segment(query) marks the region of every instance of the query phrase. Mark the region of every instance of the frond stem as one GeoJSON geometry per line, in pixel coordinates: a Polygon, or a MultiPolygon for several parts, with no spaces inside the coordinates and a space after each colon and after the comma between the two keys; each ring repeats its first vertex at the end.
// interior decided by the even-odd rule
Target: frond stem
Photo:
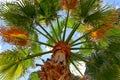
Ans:
{"type": "Polygon", "coordinates": [[[52,42],[53,40],[56,44],[56,42],[52,36],[44,29],[42,25],[40,25],[37,21],[36,23],[48,36],[52,39],[52,42]]]}
{"type": "Polygon", "coordinates": [[[68,10],[66,19],[65,24],[63,36],[63,42],[65,39],[67,26],[69,15],[70,10],[68,10]]]}
{"type": "Polygon", "coordinates": [[[77,47],[79,48],[71,48],[71,50],[75,50],[86,49],[96,49],[94,48],[81,48],[77,47]]]}
{"type": "Polygon", "coordinates": [[[75,24],[73,25],[74,27],[68,37],[66,41],[66,43],[70,43],[69,42],[77,29],[79,27],[80,23],[79,24],[75,24]]]}
{"type": "Polygon", "coordinates": [[[39,41],[28,39],[31,41],[33,41],[46,46],[53,47],[52,45],[39,41]]]}
{"type": "Polygon", "coordinates": [[[71,47],[78,45],[88,42],[91,42],[89,41],[83,41],[81,42],[76,43],[70,46],[73,46],[71,47]]]}
{"type": "Polygon", "coordinates": [[[81,75],[83,78],[84,76],[82,73],[75,64],[70,58],[70,61],[74,66],[81,75]]]}
{"type": "Polygon", "coordinates": [[[91,31],[81,36],[69,44],[71,44],[72,45],[78,41],[82,38],[91,33],[91,31]]]}
{"type": "Polygon", "coordinates": [[[58,33],[60,41],[61,41],[61,30],[58,18],[57,17],[57,21],[58,29],[58,33]]]}
{"type": "Polygon", "coordinates": [[[56,37],[57,41],[59,41],[57,34],[51,21],[50,20],[50,24],[53,32],[56,37]]]}
{"type": "Polygon", "coordinates": [[[35,28],[34,28],[36,31],[48,39],[54,41],[42,32],[39,30],[35,28]]]}
{"type": "Polygon", "coordinates": [[[44,55],[50,53],[52,53],[51,49],[50,51],[39,53],[38,53],[31,55],[29,55],[25,58],[21,60],[24,60],[31,59],[32,58],[44,55]]]}
{"type": "Polygon", "coordinates": [[[72,52],[71,57],[76,57],[76,58],[85,62],[89,62],[86,60],[85,61],[85,57],[80,57],[76,55],[78,53],[73,53],[72,52]]]}

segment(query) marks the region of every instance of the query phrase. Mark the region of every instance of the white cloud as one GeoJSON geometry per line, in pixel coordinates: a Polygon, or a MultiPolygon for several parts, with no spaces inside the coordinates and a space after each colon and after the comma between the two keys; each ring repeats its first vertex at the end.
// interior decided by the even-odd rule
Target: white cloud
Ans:
{"type": "Polygon", "coordinates": [[[17,0],[15,0],[0,0],[0,2],[13,2],[17,0]]]}
{"type": "Polygon", "coordinates": [[[52,48],[47,46],[45,46],[46,50],[47,51],[53,50],[52,49],[52,48]]]}
{"type": "Polygon", "coordinates": [[[0,54],[2,52],[2,48],[0,44],[0,54]]]}
{"type": "Polygon", "coordinates": [[[120,8],[120,6],[116,5],[115,7],[116,9],[120,8]]]}

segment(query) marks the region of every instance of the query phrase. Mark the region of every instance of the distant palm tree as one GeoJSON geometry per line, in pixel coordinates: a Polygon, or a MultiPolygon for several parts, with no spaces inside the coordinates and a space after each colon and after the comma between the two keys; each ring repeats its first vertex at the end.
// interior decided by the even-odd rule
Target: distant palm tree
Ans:
{"type": "Polygon", "coordinates": [[[29,80],[120,80],[120,51],[119,47],[120,43],[119,38],[120,40],[120,21],[119,23],[120,13],[116,9],[106,6],[102,7],[101,0],[17,0],[14,2],[8,3],[4,3],[0,9],[0,18],[6,23],[0,26],[0,33],[3,41],[15,46],[12,50],[6,50],[0,54],[0,80],[19,80],[28,68],[36,65],[41,67],[40,71],[34,72],[29,76],[29,80]],[[83,61],[86,65],[86,69],[84,75],[78,67],[76,63],[81,62],[79,61],[83,61]],[[73,64],[78,71],[82,76],[76,76],[70,72],[70,64],[73,64]],[[51,58],[46,60],[46,61],[40,57],[44,55],[51,53],[51,58]],[[43,61],[43,65],[35,63],[35,56],[38,59],[43,61]],[[51,50],[45,51],[47,46],[51,50]]]}

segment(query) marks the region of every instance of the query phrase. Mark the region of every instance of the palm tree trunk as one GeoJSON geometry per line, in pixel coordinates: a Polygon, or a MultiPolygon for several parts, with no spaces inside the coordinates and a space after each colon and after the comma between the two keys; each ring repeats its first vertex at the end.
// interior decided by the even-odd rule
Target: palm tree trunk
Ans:
{"type": "Polygon", "coordinates": [[[41,80],[72,80],[72,75],[70,71],[68,66],[64,66],[55,62],[53,58],[53,56],[51,59],[47,59],[47,61],[43,63],[45,64],[41,66],[41,71],[39,73],[41,80]]]}

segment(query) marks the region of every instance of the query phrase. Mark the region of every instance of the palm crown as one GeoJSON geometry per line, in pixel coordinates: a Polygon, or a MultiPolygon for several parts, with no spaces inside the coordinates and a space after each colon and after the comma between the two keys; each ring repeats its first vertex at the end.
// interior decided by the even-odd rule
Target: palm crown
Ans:
{"type": "Polygon", "coordinates": [[[30,75],[29,80],[120,80],[120,56],[119,43],[120,45],[119,39],[120,29],[119,25],[120,25],[119,19],[120,15],[119,11],[115,9],[108,6],[101,6],[101,0],[20,0],[10,3],[4,3],[0,9],[0,17],[6,24],[0,26],[0,33],[3,41],[16,46],[11,50],[5,51],[0,54],[0,80],[16,80],[20,78],[25,72],[28,68],[34,65],[41,67],[40,71],[34,72],[30,75]],[[79,69],[76,63],[78,63],[83,60],[86,65],[86,69],[84,75],[79,69]],[[73,64],[78,72],[83,76],[78,77],[70,72],[70,64],[73,64]],[[51,58],[45,61],[40,57],[47,54],[51,54],[51,58]],[[44,64],[37,64],[33,61],[37,58],[34,57],[39,57],[36,59],[42,60],[44,64]],[[51,49],[49,51],[45,49],[47,47],[51,49]]]}

